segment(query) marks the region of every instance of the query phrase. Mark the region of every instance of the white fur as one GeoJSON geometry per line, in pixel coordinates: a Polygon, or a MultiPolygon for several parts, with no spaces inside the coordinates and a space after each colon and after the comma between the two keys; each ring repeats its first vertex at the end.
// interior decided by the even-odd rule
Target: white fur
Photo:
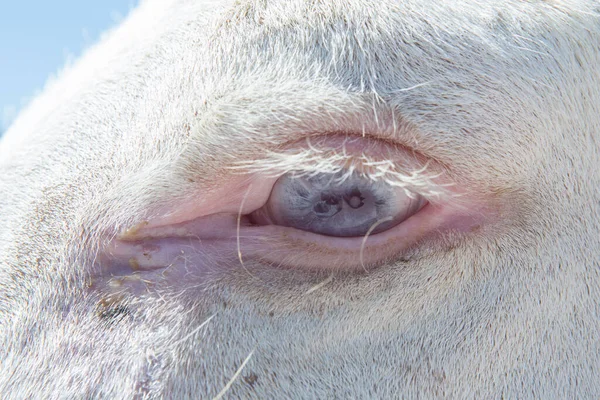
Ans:
{"type": "Polygon", "coordinates": [[[380,0],[312,0],[236,1],[148,0],[33,102],[8,131],[0,146],[0,387],[1,398],[213,398],[225,388],[224,398],[598,398],[600,394],[600,85],[600,7],[595,0],[380,0]],[[157,214],[164,206],[186,198],[195,188],[212,188],[240,162],[252,160],[268,145],[276,145],[312,132],[405,132],[396,122],[417,128],[401,138],[447,165],[454,183],[493,202],[498,218],[467,235],[446,234],[437,244],[366,274],[329,277],[284,270],[257,271],[254,278],[239,270],[211,283],[196,298],[165,290],[127,300],[136,313],[101,319],[97,308],[101,294],[89,288],[93,258],[104,237],[157,214]]]}

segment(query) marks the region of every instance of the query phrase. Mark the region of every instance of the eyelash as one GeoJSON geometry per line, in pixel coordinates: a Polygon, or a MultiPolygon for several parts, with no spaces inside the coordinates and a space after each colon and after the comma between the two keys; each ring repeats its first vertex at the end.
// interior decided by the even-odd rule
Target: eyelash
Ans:
{"type": "Polygon", "coordinates": [[[407,196],[412,197],[416,194],[425,198],[428,202],[435,203],[457,195],[449,193],[448,188],[453,184],[445,184],[435,183],[434,180],[440,177],[442,173],[427,173],[430,166],[429,161],[420,167],[414,168],[409,173],[406,167],[404,171],[390,159],[378,160],[364,153],[359,156],[347,153],[344,146],[341,152],[332,149],[317,149],[307,139],[308,147],[302,150],[283,152],[267,151],[266,156],[258,159],[239,161],[228,168],[237,173],[255,173],[274,178],[290,173],[299,177],[312,177],[319,174],[335,174],[344,172],[338,182],[343,182],[355,171],[359,171],[365,177],[375,182],[382,181],[391,186],[402,188],[407,196]]]}

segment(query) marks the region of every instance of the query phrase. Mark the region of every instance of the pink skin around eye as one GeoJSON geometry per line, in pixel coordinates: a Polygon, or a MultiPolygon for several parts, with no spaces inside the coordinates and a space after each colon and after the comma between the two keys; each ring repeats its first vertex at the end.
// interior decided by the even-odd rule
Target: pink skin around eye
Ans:
{"type": "Polygon", "coordinates": [[[359,272],[373,268],[388,260],[401,257],[408,249],[423,240],[434,240],[437,235],[449,229],[464,231],[480,223],[482,214],[462,199],[463,206],[428,204],[415,214],[391,229],[368,237],[330,237],[281,226],[252,226],[242,215],[263,204],[268,194],[257,196],[256,204],[246,207],[254,188],[246,186],[235,190],[224,186],[222,193],[227,193],[228,202],[218,209],[208,202],[204,214],[187,221],[157,225],[150,222],[145,226],[126,232],[108,244],[99,260],[104,276],[111,276],[111,285],[123,285],[140,293],[148,288],[147,281],[172,287],[201,282],[233,268],[242,268],[258,261],[276,268],[289,268],[310,271],[338,271],[359,272]],[[248,194],[241,215],[237,213],[245,195],[248,194]],[[137,278],[118,278],[129,275],[137,278]]]}
{"type": "Polygon", "coordinates": [[[107,244],[98,259],[101,276],[108,277],[109,286],[146,289],[148,283],[177,287],[196,284],[233,268],[243,268],[256,262],[276,268],[289,268],[310,271],[365,271],[401,256],[409,249],[423,240],[434,240],[440,234],[449,229],[465,231],[482,222],[483,208],[463,195],[453,197],[449,190],[447,200],[428,204],[409,218],[388,230],[366,237],[329,237],[288,227],[269,225],[259,226],[251,224],[246,216],[264,205],[277,178],[255,175],[232,175],[228,182],[222,182],[218,188],[203,195],[191,196],[189,200],[166,209],[162,216],[142,223],[122,233],[107,244]]]}

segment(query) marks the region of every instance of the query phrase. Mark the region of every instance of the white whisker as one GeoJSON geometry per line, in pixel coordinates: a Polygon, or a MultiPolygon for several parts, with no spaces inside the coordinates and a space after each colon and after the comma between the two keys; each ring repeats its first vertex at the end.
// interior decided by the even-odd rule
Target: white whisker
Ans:
{"type": "Polygon", "coordinates": [[[172,347],[174,347],[181,343],[185,342],[186,341],[193,336],[201,329],[205,326],[214,318],[216,314],[214,314],[211,316],[187,335],[181,339],[171,344],[172,347]]]}
{"type": "Polygon", "coordinates": [[[332,281],[334,277],[334,275],[333,274],[328,277],[328,278],[312,287],[305,292],[305,295],[307,295],[314,292],[314,291],[318,290],[332,281]]]}
{"type": "Polygon", "coordinates": [[[382,219],[374,223],[369,229],[363,238],[361,245],[360,252],[360,261],[361,265],[365,272],[368,272],[368,269],[365,267],[364,262],[364,250],[366,243],[367,240],[369,236],[377,227],[383,223],[393,220],[393,216],[390,216],[382,219]]]}
{"type": "Polygon", "coordinates": [[[219,393],[212,399],[215,400],[220,400],[226,393],[231,387],[235,380],[238,378],[246,364],[247,364],[253,355],[253,354],[256,349],[253,349],[246,358],[238,369],[233,376],[219,393]]]}
{"type": "Polygon", "coordinates": [[[246,267],[243,261],[241,249],[240,236],[241,218],[245,202],[253,185],[249,185],[247,191],[242,199],[237,217],[236,235],[236,239],[237,251],[238,258],[242,267],[250,276],[254,277],[246,267]]]}

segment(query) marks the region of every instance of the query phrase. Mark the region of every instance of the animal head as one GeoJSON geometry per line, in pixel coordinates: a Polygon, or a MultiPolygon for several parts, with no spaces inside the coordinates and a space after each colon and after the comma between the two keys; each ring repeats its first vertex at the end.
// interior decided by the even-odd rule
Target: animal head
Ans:
{"type": "Polygon", "coordinates": [[[147,0],[23,111],[0,143],[0,391],[4,397],[222,398],[565,397],[598,396],[599,341],[600,188],[600,6],[593,0],[528,1],[414,0],[390,1],[233,1],[147,0]]]}

